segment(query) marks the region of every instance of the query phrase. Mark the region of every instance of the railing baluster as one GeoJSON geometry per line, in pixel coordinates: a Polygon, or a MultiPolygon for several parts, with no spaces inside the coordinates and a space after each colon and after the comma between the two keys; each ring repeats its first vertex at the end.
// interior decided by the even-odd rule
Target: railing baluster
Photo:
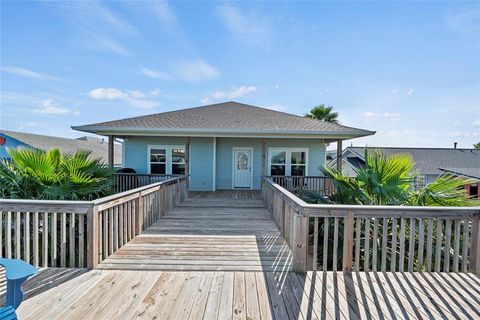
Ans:
{"type": "Polygon", "coordinates": [[[9,259],[13,258],[12,257],[12,237],[11,232],[12,234],[11,223],[11,213],[9,210],[6,215],[6,230],[5,234],[6,238],[5,240],[6,244],[6,257],[9,259]]]}
{"type": "Polygon", "coordinates": [[[450,259],[451,239],[451,219],[447,219],[446,222],[445,240],[444,259],[444,272],[448,272],[450,268],[450,259]]]}
{"type": "Polygon", "coordinates": [[[15,237],[14,244],[15,258],[17,259],[21,259],[21,244],[20,246],[21,240],[21,214],[20,212],[16,212],[15,215],[15,237]]]}
{"type": "Polygon", "coordinates": [[[413,266],[415,255],[415,239],[416,231],[415,233],[416,225],[416,219],[412,218],[410,218],[410,227],[409,242],[408,263],[408,272],[412,272],[413,270],[413,266]]]}
{"type": "Polygon", "coordinates": [[[436,237],[435,259],[435,272],[440,272],[441,268],[440,264],[441,262],[441,248],[443,232],[442,229],[443,224],[443,220],[437,219],[436,237]]]}
{"type": "Polygon", "coordinates": [[[71,268],[75,267],[75,260],[76,248],[75,243],[76,245],[75,236],[75,215],[76,214],[72,213],[70,214],[69,225],[69,265],[71,268]]]}
{"type": "Polygon", "coordinates": [[[426,270],[427,272],[431,272],[432,268],[432,255],[433,235],[433,220],[431,217],[428,221],[427,241],[427,245],[426,262],[426,270]]]}
{"type": "Polygon", "coordinates": [[[356,221],[356,233],[355,252],[355,269],[356,271],[360,271],[360,253],[361,247],[360,249],[361,243],[361,232],[362,222],[362,218],[357,218],[356,221]]]}
{"type": "Polygon", "coordinates": [[[469,252],[468,247],[469,249],[469,243],[470,221],[466,219],[465,219],[463,223],[463,235],[462,256],[462,272],[467,272],[468,270],[468,266],[469,252]]]}
{"type": "Polygon", "coordinates": [[[382,227],[382,247],[381,251],[382,255],[381,260],[381,271],[384,272],[386,271],[387,251],[387,234],[388,220],[387,218],[383,218],[382,227]]]}
{"type": "Polygon", "coordinates": [[[417,272],[421,272],[423,268],[424,252],[424,221],[421,217],[419,220],[419,227],[418,246],[418,257],[417,272]]]}
{"type": "Polygon", "coordinates": [[[364,271],[368,271],[371,269],[369,268],[370,258],[370,218],[366,218],[365,222],[364,237],[365,235],[364,242],[364,271]]]}
{"type": "Polygon", "coordinates": [[[397,260],[397,229],[398,231],[397,224],[397,218],[394,217],[392,220],[392,233],[391,231],[392,236],[392,240],[391,257],[391,265],[390,269],[391,272],[395,272],[397,264],[396,262],[397,260]]]}
{"type": "Polygon", "coordinates": [[[400,234],[400,243],[399,262],[399,271],[402,272],[404,271],[404,266],[405,262],[404,257],[405,259],[405,229],[406,227],[405,218],[402,217],[401,219],[400,234]]]}
{"type": "Polygon", "coordinates": [[[324,230],[323,249],[323,254],[322,258],[323,262],[323,271],[327,271],[328,269],[328,255],[329,235],[329,219],[330,218],[326,217],[324,219],[324,230]]]}
{"type": "Polygon", "coordinates": [[[377,244],[378,238],[378,218],[374,218],[373,240],[372,253],[372,271],[377,271],[377,258],[378,242],[377,244]]]}
{"type": "Polygon", "coordinates": [[[318,245],[318,222],[319,222],[317,217],[315,217],[314,220],[314,230],[313,249],[313,270],[316,271],[317,269],[317,263],[318,245]]]}
{"type": "Polygon", "coordinates": [[[336,217],[334,219],[334,233],[333,252],[333,271],[337,271],[338,270],[337,266],[338,254],[338,237],[339,231],[338,233],[339,223],[339,219],[340,218],[336,217]]]}
{"type": "MultiPolygon", "coordinates": [[[[35,212],[34,214],[33,227],[33,263],[35,267],[39,267],[39,212],[35,212]]],[[[9,227],[7,230],[8,231],[9,227]]]]}
{"type": "Polygon", "coordinates": [[[57,213],[53,211],[52,215],[51,224],[52,231],[51,232],[51,259],[50,266],[53,267],[57,266],[57,213]]]}
{"type": "Polygon", "coordinates": [[[60,266],[62,267],[66,267],[66,249],[67,247],[66,232],[67,227],[66,226],[67,214],[63,211],[61,218],[61,226],[60,230],[61,234],[60,233],[61,238],[60,257],[60,266]]]}
{"type": "Polygon", "coordinates": [[[43,241],[42,246],[43,250],[42,251],[42,255],[43,267],[48,267],[48,213],[44,211],[43,215],[42,228],[42,232],[43,236],[42,241],[43,241]]]}
{"type": "Polygon", "coordinates": [[[459,269],[458,266],[460,251],[459,253],[460,245],[460,220],[456,219],[455,218],[454,227],[454,248],[453,267],[453,271],[457,273],[459,269]]]}

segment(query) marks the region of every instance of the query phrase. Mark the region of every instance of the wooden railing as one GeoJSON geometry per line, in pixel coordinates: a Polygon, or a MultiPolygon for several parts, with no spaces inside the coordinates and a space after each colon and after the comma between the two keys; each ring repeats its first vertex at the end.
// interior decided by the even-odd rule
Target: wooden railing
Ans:
{"type": "Polygon", "coordinates": [[[421,207],[328,205],[308,204],[269,179],[265,177],[262,181],[262,193],[267,207],[293,252],[295,270],[303,272],[309,270],[342,271],[399,271],[471,272],[480,273],[480,207],[421,207]]]}
{"type": "Polygon", "coordinates": [[[150,174],[128,173],[114,173],[114,191],[118,193],[130,190],[152,184],[158,182],[160,182],[181,176],[182,175],[160,174],[150,174]]]}
{"type": "Polygon", "coordinates": [[[59,201],[37,200],[22,200],[0,199],[0,257],[22,259],[38,267],[86,267],[94,269],[102,261],[152,224],[160,217],[187,197],[188,188],[186,177],[181,176],[92,201],[59,201]]]}
{"type": "Polygon", "coordinates": [[[264,177],[270,180],[279,185],[290,192],[300,197],[304,191],[312,191],[317,192],[321,195],[328,195],[332,194],[334,186],[331,179],[327,177],[323,176],[267,176],[264,177]]]}

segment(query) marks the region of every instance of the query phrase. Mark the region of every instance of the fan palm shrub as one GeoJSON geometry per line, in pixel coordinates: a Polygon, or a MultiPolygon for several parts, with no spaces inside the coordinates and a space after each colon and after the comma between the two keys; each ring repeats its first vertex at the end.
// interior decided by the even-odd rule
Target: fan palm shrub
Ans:
{"type": "Polygon", "coordinates": [[[57,149],[46,151],[28,148],[20,148],[14,149],[6,148],[12,160],[0,159],[0,198],[29,199],[64,200],[92,200],[112,193],[113,177],[113,170],[99,159],[94,159],[90,157],[91,152],[83,150],[68,154],[63,154],[57,149]]]}
{"type": "MultiPolygon", "coordinates": [[[[311,203],[362,205],[392,205],[415,206],[480,206],[480,202],[468,196],[463,187],[471,181],[451,175],[442,175],[422,189],[415,188],[415,180],[417,173],[414,169],[414,162],[408,154],[386,155],[376,150],[369,152],[365,149],[365,166],[356,170],[356,177],[351,177],[344,175],[337,170],[326,167],[320,168],[326,176],[332,179],[335,191],[330,195],[324,196],[317,192],[307,191],[301,195],[304,200],[311,203]]],[[[383,226],[385,222],[388,236],[387,248],[391,248],[387,260],[387,270],[389,270],[391,255],[398,253],[398,242],[396,248],[392,248],[391,236],[394,231],[399,239],[400,222],[397,218],[397,229],[393,228],[393,219],[379,220],[376,230],[377,237],[373,237],[375,231],[373,221],[368,229],[362,223],[360,233],[362,239],[369,237],[371,241],[376,238],[378,251],[376,256],[381,257],[380,253],[383,226]]],[[[329,228],[329,251],[333,250],[333,222],[331,218],[328,227],[324,225],[323,219],[319,219],[319,230],[322,234],[325,229],[329,228]]],[[[406,234],[410,234],[412,223],[419,224],[415,219],[405,221],[406,234]]],[[[343,226],[342,223],[339,227],[339,248],[343,247],[343,226]]],[[[443,265],[444,250],[450,250],[450,246],[444,244],[441,248],[441,265],[443,265]]],[[[341,267],[343,253],[341,248],[337,255],[338,259],[337,264],[341,267]]],[[[323,239],[319,236],[320,240],[318,244],[319,256],[323,250],[323,239]]],[[[406,239],[406,247],[408,248],[410,240],[419,242],[418,233],[415,233],[416,239],[406,239]]],[[[424,267],[423,263],[418,267],[419,262],[415,258],[414,263],[415,269],[424,267]]],[[[460,246],[463,246],[463,230],[460,234],[460,246]]],[[[446,233],[447,225],[442,225],[442,235],[446,233]]],[[[364,263],[365,255],[362,251],[360,265],[364,263]]],[[[334,264],[330,255],[328,263],[329,268],[334,264]]],[[[434,234],[432,243],[436,245],[436,234],[434,234]]],[[[433,221],[434,231],[437,227],[437,221],[433,221]]],[[[452,223],[450,232],[454,232],[452,223]]],[[[313,223],[310,227],[312,233],[313,223]]],[[[356,223],[355,228],[360,228],[356,223]]],[[[372,243],[370,249],[374,248],[372,243]]],[[[435,247],[431,250],[435,252],[435,247]]]]}

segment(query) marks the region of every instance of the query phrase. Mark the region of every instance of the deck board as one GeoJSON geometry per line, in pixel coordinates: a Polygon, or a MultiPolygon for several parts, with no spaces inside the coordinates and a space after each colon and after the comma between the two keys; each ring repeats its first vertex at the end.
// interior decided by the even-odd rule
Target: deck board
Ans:
{"type": "MultiPolygon", "coordinates": [[[[305,275],[288,272],[282,274],[270,272],[227,271],[209,272],[190,271],[186,272],[97,270],[80,274],[44,291],[37,291],[23,302],[18,311],[19,318],[24,319],[151,319],[330,319],[405,319],[436,318],[459,319],[475,319],[480,309],[480,301],[473,294],[480,290],[479,277],[472,275],[459,275],[453,284],[449,275],[432,273],[419,274],[395,273],[378,273],[372,272],[347,274],[340,272],[309,272],[305,275]],[[454,285],[471,293],[470,299],[453,294],[450,288],[454,285]],[[396,290],[402,287],[409,282],[408,290],[396,290]],[[419,300],[422,308],[415,312],[419,300]],[[430,296],[430,292],[436,292],[436,296],[430,296]]],[[[42,272],[26,282],[26,287],[41,282],[42,272]]],[[[50,269],[50,276],[54,275],[57,269],[50,269]]]]}
{"type": "Polygon", "coordinates": [[[152,225],[101,263],[99,269],[114,270],[215,271],[292,271],[292,254],[276,225],[271,218],[262,201],[257,199],[257,192],[242,190],[192,193],[188,199],[159,219],[152,225]]]}

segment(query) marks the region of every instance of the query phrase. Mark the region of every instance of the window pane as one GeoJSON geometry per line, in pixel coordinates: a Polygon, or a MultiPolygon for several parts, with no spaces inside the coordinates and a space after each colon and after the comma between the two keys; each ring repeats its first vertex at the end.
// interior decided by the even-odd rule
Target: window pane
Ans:
{"type": "Polygon", "coordinates": [[[185,150],[183,149],[172,149],[172,163],[185,163],[185,150]]]}
{"type": "Polygon", "coordinates": [[[283,165],[271,165],[271,170],[270,174],[273,175],[279,175],[284,176],[285,174],[285,166],[283,165]]]}
{"type": "Polygon", "coordinates": [[[303,165],[292,165],[291,168],[291,175],[294,176],[305,176],[305,166],[303,165]]]}
{"type": "Polygon", "coordinates": [[[185,164],[172,164],[172,174],[185,174],[185,164]]]}
{"type": "Polygon", "coordinates": [[[272,152],[271,163],[272,164],[285,164],[286,162],[286,152],[284,151],[281,151],[277,152],[272,152]]]}
{"type": "Polygon", "coordinates": [[[165,164],[151,164],[151,173],[154,174],[165,174],[165,164]]]}
{"type": "Polygon", "coordinates": [[[306,153],[304,152],[292,152],[291,155],[291,163],[294,164],[306,164],[306,153]]]}
{"type": "Polygon", "coordinates": [[[166,162],[166,150],[164,149],[151,149],[150,152],[150,161],[153,162],[166,162]]]}
{"type": "Polygon", "coordinates": [[[151,154],[150,158],[150,162],[164,162],[162,163],[166,162],[166,158],[165,155],[158,154],[158,155],[151,154]]]}
{"type": "Polygon", "coordinates": [[[249,159],[248,154],[247,152],[238,152],[236,161],[237,163],[237,170],[248,170],[249,159]]]}

